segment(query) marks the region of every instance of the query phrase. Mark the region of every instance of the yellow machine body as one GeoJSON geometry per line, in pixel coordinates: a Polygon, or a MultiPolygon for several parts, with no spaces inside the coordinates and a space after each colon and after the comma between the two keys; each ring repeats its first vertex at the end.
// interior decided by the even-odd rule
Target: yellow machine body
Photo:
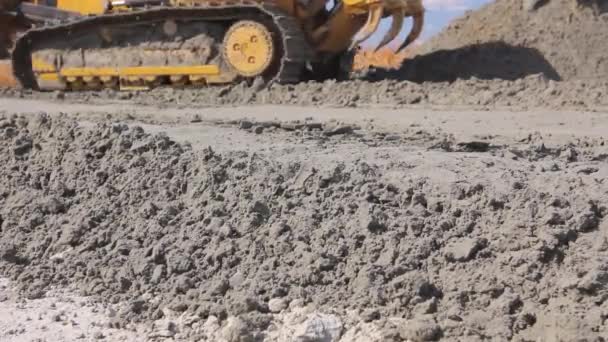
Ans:
{"type": "Polygon", "coordinates": [[[85,15],[98,14],[102,14],[106,12],[107,6],[108,1],[98,0],[57,0],[57,8],[62,9],[67,11],[76,12],[85,15]]]}
{"type": "MultiPolygon", "coordinates": [[[[204,14],[207,7],[211,11],[224,6],[232,8],[237,12],[242,1],[243,7],[257,4],[262,7],[271,5],[296,24],[305,44],[289,47],[290,51],[281,51],[282,31],[272,31],[267,23],[243,16],[241,20],[234,20],[233,13],[221,43],[222,63],[183,63],[174,66],[169,62],[148,65],[140,60],[132,65],[91,65],[85,62],[70,65],[64,52],[82,49],[78,47],[54,48],[56,55],[49,57],[49,53],[31,53],[31,67],[37,86],[42,89],[65,89],[74,90],[110,87],[129,88],[146,88],[163,83],[170,83],[175,85],[229,83],[245,78],[253,78],[266,75],[289,61],[289,55],[303,53],[297,49],[306,49],[307,61],[317,65],[327,64],[325,70],[334,72],[338,65],[334,62],[374,34],[383,18],[392,17],[391,27],[379,44],[378,49],[392,42],[401,32],[405,17],[414,18],[411,32],[400,46],[399,50],[411,43],[420,35],[423,24],[424,9],[421,0],[338,0],[330,10],[326,0],[171,0],[158,9],[192,9],[204,14]]],[[[71,0],[42,1],[35,0],[27,3],[52,9],[58,12],[78,14],[87,17],[107,17],[115,14],[143,11],[160,2],[148,1],[71,0]],[[133,6],[144,2],[146,6],[133,6]]],[[[112,43],[113,39],[106,26],[113,29],[111,25],[89,28],[89,32],[97,31],[98,35],[105,38],[103,45],[112,43]]],[[[162,24],[165,36],[176,35],[179,30],[177,22],[169,18],[162,24]]],[[[13,57],[14,68],[21,69],[20,61],[13,57]]],[[[181,50],[170,53],[177,54],[187,54],[192,52],[181,50]]],[[[319,69],[313,68],[312,78],[316,77],[319,69]]],[[[65,39],[69,41],[72,30],[68,30],[65,39]]],[[[0,10],[4,1],[14,3],[14,0],[0,0],[0,10]]],[[[151,54],[142,47],[142,54],[151,54]]],[[[18,78],[26,73],[17,71],[18,78]]]]}

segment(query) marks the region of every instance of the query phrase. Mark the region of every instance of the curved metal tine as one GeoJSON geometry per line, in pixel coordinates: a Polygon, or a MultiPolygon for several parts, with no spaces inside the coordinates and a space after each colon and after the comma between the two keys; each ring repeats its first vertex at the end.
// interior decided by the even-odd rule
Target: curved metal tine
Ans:
{"type": "Polygon", "coordinates": [[[420,36],[424,22],[424,13],[421,13],[413,15],[413,25],[411,30],[405,41],[399,47],[396,52],[397,54],[399,53],[408,46],[420,36]]]}
{"type": "Polygon", "coordinates": [[[375,51],[378,51],[385,46],[395,39],[398,35],[401,32],[404,20],[405,10],[404,8],[400,8],[392,11],[392,20],[391,27],[382,40],[376,48],[375,51]]]}
{"type": "Polygon", "coordinates": [[[358,34],[362,35],[357,39],[352,42],[350,48],[351,50],[357,46],[362,42],[368,39],[378,28],[382,17],[384,12],[384,9],[382,5],[375,5],[370,8],[370,10],[366,24],[363,27],[358,34]]]}

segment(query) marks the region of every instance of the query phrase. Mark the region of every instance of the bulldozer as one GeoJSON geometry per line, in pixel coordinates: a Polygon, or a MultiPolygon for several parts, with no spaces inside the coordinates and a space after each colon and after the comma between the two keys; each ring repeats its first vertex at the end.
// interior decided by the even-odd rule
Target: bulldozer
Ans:
{"type": "Polygon", "coordinates": [[[380,49],[395,40],[403,29],[405,18],[412,17],[412,29],[397,49],[403,49],[420,36],[424,20],[423,0],[328,0],[277,0],[40,0],[28,1],[0,0],[0,52],[9,55],[10,61],[6,63],[18,85],[28,89],[70,91],[112,89],[148,89],[161,86],[190,87],[261,81],[285,84],[313,80],[337,79],[348,77],[353,61],[353,54],[361,44],[376,32],[383,18],[392,17],[390,27],[376,48],[380,49]]]}

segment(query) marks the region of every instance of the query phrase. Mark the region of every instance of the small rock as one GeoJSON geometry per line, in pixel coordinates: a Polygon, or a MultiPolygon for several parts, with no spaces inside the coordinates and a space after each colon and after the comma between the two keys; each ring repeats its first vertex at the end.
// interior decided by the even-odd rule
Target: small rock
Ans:
{"type": "Polygon", "coordinates": [[[239,128],[242,129],[251,129],[253,127],[253,123],[251,121],[243,120],[241,122],[240,120],[239,128]]]}
{"type": "Polygon", "coordinates": [[[323,126],[322,123],[318,123],[308,122],[305,125],[305,126],[309,131],[318,130],[322,130],[323,126]]]}
{"type": "Polygon", "coordinates": [[[153,145],[151,141],[146,140],[144,141],[137,141],[133,143],[130,149],[132,152],[141,154],[146,152],[150,150],[151,149],[153,145]]]}
{"type": "Polygon", "coordinates": [[[337,126],[325,128],[324,132],[322,133],[326,136],[332,136],[336,135],[349,134],[353,133],[354,129],[353,126],[347,125],[337,125],[337,126]]]}
{"type": "Polygon", "coordinates": [[[385,141],[396,141],[400,140],[401,137],[399,135],[393,134],[388,134],[390,135],[386,135],[383,139],[385,141]]]}
{"type": "Polygon", "coordinates": [[[386,231],[387,230],[387,226],[382,221],[375,217],[370,217],[365,223],[367,230],[373,233],[381,233],[386,231]]]}
{"type": "Polygon", "coordinates": [[[264,131],[264,127],[262,126],[256,126],[254,130],[254,133],[257,134],[262,134],[264,131]]]}
{"type": "Polygon", "coordinates": [[[462,322],[463,320],[459,315],[455,314],[450,314],[448,317],[448,319],[453,320],[451,321],[462,322]]]}
{"type": "Polygon", "coordinates": [[[578,159],[578,151],[573,148],[568,148],[567,150],[563,152],[564,153],[560,155],[561,158],[568,162],[576,162],[578,159]]]}
{"type": "Polygon", "coordinates": [[[521,190],[525,188],[525,184],[521,182],[517,181],[515,181],[514,183],[513,181],[512,188],[515,190],[521,190]]]}
{"type": "Polygon", "coordinates": [[[274,313],[278,313],[284,310],[288,307],[287,301],[283,298],[272,298],[268,303],[268,307],[270,311],[274,313]]]}
{"type": "Polygon", "coordinates": [[[436,297],[434,297],[424,302],[418,304],[414,307],[413,312],[417,314],[432,314],[436,312],[437,311],[437,307],[438,301],[436,297]]]}
{"type": "Polygon", "coordinates": [[[16,156],[20,156],[30,152],[33,146],[33,141],[28,137],[23,137],[18,139],[17,140],[15,146],[13,149],[13,151],[16,156]]]}
{"type": "Polygon", "coordinates": [[[457,145],[461,151],[468,152],[486,152],[489,150],[490,146],[491,145],[487,142],[473,141],[469,142],[461,142],[457,144],[457,145]]]}
{"type": "Polygon", "coordinates": [[[300,342],[337,342],[342,334],[343,324],[337,316],[324,314],[315,313],[308,316],[308,319],[298,326],[296,328],[294,332],[294,340],[300,342]]]}
{"type": "Polygon", "coordinates": [[[229,282],[230,288],[238,288],[244,281],[245,280],[243,274],[239,271],[238,271],[230,277],[229,282]]]}
{"type": "Polygon", "coordinates": [[[576,172],[580,174],[590,175],[591,174],[596,173],[600,170],[596,167],[587,166],[583,167],[578,168],[576,172]]]}
{"type": "Polygon", "coordinates": [[[161,281],[164,274],[165,268],[165,266],[163,265],[157,265],[154,269],[150,281],[153,284],[157,284],[161,281]]]}
{"type": "Polygon", "coordinates": [[[185,275],[180,275],[177,279],[175,285],[175,291],[178,293],[185,293],[190,289],[193,287],[192,281],[189,276],[185,275]]]}
{"type": "Polygon", "coordinates": [[[105,337],[103,333],[99,331],[98,331],[96,332],[95,332],[93,336],[95,338],[93,339],[101,340],[99,339],[104,339],[105,337]]]}
{"type": "Polygon", "coordinates": [[[221,279],[212,284],[210,289],[211,291],[211,295],[218,296],[223,296],[230,287],[230,285],[229,281],[224,279],[221,279]]]}
{"type": "Polygon", "coordinates": [[[445,256],[448,261],[452,261],[463,262],[468,261],[474,258],[477,252],[485,246],[482,240],[478,239],[465,238],[459,241],[453,243],[446,247],[445,252],[445,256]]]}

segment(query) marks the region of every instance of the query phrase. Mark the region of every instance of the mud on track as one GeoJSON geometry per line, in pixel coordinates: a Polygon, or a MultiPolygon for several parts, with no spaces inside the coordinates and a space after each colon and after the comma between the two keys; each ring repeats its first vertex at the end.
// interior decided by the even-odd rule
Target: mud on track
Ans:
{"type": "Polygon", "coordinates": [[[296,337],[320,341],[384,340],[477,339],[598,338],[606,334],[605,317],[607,229],[606,222],[606,148],[602,139],[580,137],[559,145],[545,144],[542,136],[533,134],[522,142],[496,146],[490,141],[457,141],[440,131],[411,130],[398,135],[324,125],[269,126],[254,122],[215,127],[236,138],[252,135],[274,147],[222,150],[193,148],[161,134],[150,135],[140,128],[107,122],[82,125],[65,116],[4,116],[0,123],[0,175],[4,187],[0,196],[0,272],[11,277],[25,297],[38,298],[53,286],[70,287],[117,307],[111,327],[125,327],[133,321],[149,324],[150,339],[171,336],[179,340],[288,340],[296,337]]]}

